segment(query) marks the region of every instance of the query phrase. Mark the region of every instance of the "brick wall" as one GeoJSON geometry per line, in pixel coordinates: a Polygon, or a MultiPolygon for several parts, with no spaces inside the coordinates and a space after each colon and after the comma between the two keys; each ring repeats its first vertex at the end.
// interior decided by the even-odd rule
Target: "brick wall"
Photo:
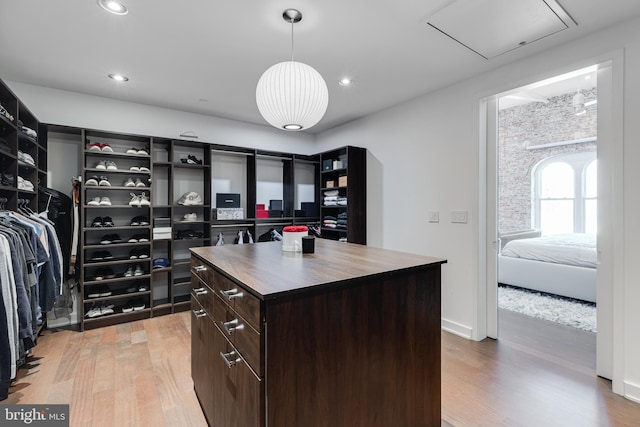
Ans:
{"type": "MultiPolygon", "coordinates": [[[[532,228],[532,189],[531,174],[536,165],[542,160],[562,154],[597,150],[594,142],[539,149],[528,151],[526,147],[597,136],[596,104],[588,107],[585,115],[577,116],[573,113],[572,100],[575,93],[570,93],[549,99],[547,104],[535,102],[500,110],[498,117],[499,128],[498,163],[499,170],[498,225],[499,234],[532,228]]],[[[582,92],[587,100],[596,99],[596,88],[582,92]]]]}

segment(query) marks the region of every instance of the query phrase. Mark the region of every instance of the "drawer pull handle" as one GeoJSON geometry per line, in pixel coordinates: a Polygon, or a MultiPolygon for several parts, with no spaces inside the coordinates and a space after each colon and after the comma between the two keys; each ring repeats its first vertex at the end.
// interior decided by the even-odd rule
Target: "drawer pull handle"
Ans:
{"type": "Polygon", "coordinates": [[[227,333],[229,335],[230,335],[235,331],[244,329],[244,324],[239,324],[239,320],[237,318],[227,322],[220,322],[222,326],[227,333]]]}
{"type": "Polygon", "coordinates": [[[207,267],[202,265],[198,265],[193,267],[195,271],[199,273],[207,270],[207,267]]]}
{"type": "Polygon", "coordinates": [[[193,291],[196,296],[200,296],[205,295],[208,293],[208,290],[202,287],[201,288],[193,289],[193,291]]]}
{"type": "Polygon", "coordinates": [[[201,310],[192,310],[193,313],[196,318],[199,318],[207,316],[207,315],[204,309],[199,309],[201,310]]]}
{"type": "Polygon", "coordinates": [[[232,351],[228,353],[219,352],[221,353],[220,354],[228,368],[230,368],[234,365],[240,362],[241,362],[241,358],[239,356],[234,359],[235,360],[230,360],[230,358],[234,358],[237,354],[236,351],[232,351]]]}
{"type": "Polygon", "coordinates": [[[235,288],[228,290],[224,291],[220,291],[225,298],[230,301],[231,300],[235,298],[242,298],[244,293],[240,292],[239,292],[237,288],[235,288]]]}

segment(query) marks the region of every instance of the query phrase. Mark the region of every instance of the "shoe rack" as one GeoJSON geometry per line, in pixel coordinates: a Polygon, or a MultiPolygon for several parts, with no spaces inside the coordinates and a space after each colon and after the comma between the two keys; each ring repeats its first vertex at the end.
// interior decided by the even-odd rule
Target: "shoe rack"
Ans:
{"type": "Polygon", "coordinates": [[[47,161],[47,155],[46,136],[42,139],[38,120],[4,83],[0,79],[0,197],[1,203],[0,208],[10,210],[17,210],[19,206],[26,206],[38,211],[38,184],[43,183],[46,187],[47,161]]]}
{"type": "Polygon", "coordinates": [[[152,140],[147,137],[114,134],[87,130],[81,133],[83,141],[83,176],[84,182],[82,194],[82,279],[83,309],[82,330],[146,318],[152,316],[151,281],[152,254],[151,247],[151,213],[152,191],[150,151],[152,140]]]}

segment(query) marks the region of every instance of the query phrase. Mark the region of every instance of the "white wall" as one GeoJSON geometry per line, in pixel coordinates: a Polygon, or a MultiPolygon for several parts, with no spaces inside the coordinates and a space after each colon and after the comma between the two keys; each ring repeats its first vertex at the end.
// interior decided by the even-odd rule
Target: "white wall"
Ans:
{"type": "Polygon", "coordinates": [[[270,126],[264,126],[127,102],[10,81],[5,82],[37,118],[41,122],[83,128],[125,133],[181,139],[180,134],[186,131],[194,131],[199,137],[196,141],[300,154],[315,154],[314,135],[298,132],[283,132],[270,126]]]}
{"type": "Polygon", "coordinates": [[[449,262],[443,266],[443,296],[442,305],[443,327],[455,333],[476,339],[482,339],[484,327],[477,322],[479,255],[479,231],[486,226],[479,223],[480,182],[479,165],[484,164],[479,147],[479,100],[484,97],[560,74],[567,71],[607,60],[624,48],[623,74],[625,99],[623,113],[624,122],[623,139],[600,142],[606,144],[623,144],[624,156],[624,212],[614,212],[614,217],[624,217],[625,239],[617,256],[622,256],[613,286],[624,294],[624,307],[615,307],[618,313],[623,312],[615,332],[623,340],[618,357],[614,356],[615,367],[621,374],[617,385],[614,375],[614,390],[640,402],[640,309],[640,268],[636,267],[640,258],[640,223],[637,219],[637,212],[640,208],[640,193],[636,188],[640,178],[640,168],[636,167],[640,159],[640,103],[635,99],[640,92],[640,20],[635,20],[517,62],[317,135],[317,152],[348,144],[366,147],[369,151],[368,164],[368,241],[371,245],[446,258],[449,262]],[[450,223],[450,211],[460,209],[469,211],[469,224],[450,223]],[[427,223],[427,211],[440,211],[440,223],[427,223]]]}

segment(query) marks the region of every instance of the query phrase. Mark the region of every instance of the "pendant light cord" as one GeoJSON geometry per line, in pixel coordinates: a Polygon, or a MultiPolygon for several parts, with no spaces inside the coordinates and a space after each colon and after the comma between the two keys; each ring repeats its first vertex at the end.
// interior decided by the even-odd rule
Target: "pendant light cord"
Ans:
{"type": "Polygon", "coordinates": [[[291,62],[295,61],[294,60],[294,21],[295,20],[291,19],[291,62]]]}

